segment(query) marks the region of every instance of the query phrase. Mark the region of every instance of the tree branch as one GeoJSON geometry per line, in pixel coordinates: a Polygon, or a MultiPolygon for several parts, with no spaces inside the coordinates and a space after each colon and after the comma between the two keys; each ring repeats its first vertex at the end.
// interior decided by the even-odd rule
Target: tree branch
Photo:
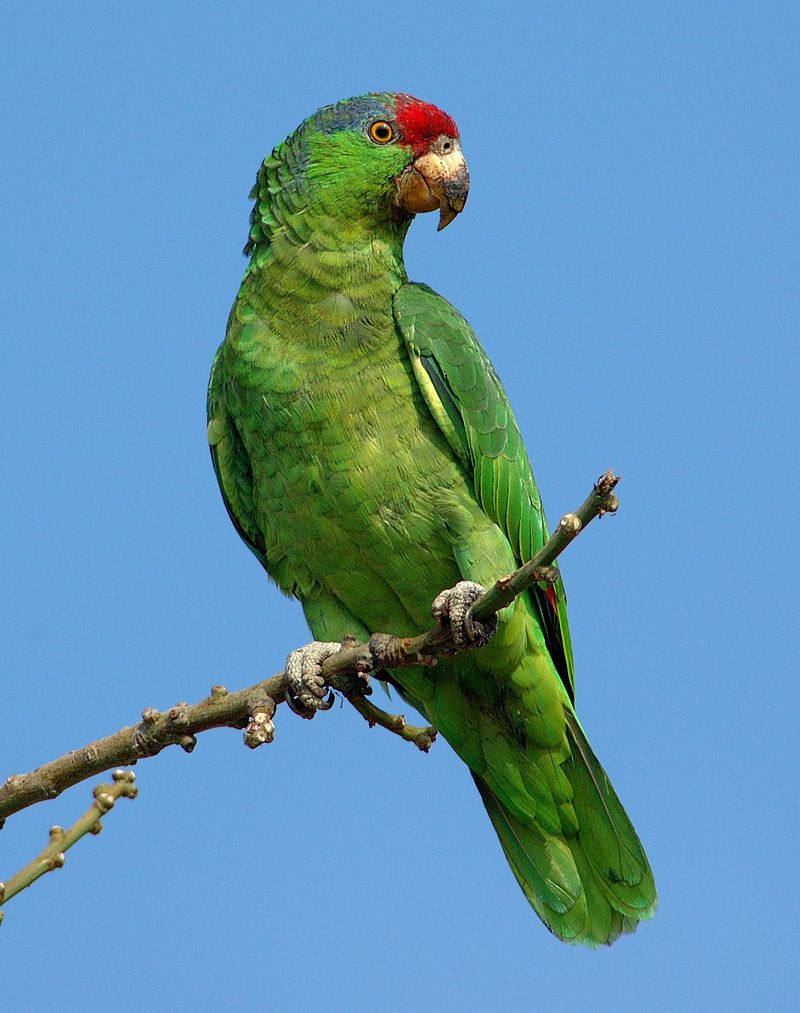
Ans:
{"type": "Polygon", "coordinates": [[[434,726],[419,727],[407,724],[403,715],[393,715],[384,711],[373,704],[362,695],[348,698],[353,707],[365,718],[371,727],[378,725],[398,735],[406,741],[413,743],[420,750],[427,753],[438,735],[438,730],[434,726]]]}
{"type": "MultiPolygon", "coordinates": [[[[11,775],[0,788],[0,828],[5,818],[33,804],[56,797],[67,788],[109,769],[135,764],[138,760],[159,754],[167,746],[178,745],[188,753],[194,749],[197,734],[217,726],[244,729],[244,743],[251,748],[273,741],[274,731],[273,718],[277,705],[285,699],[286,673],[281,672],[246,689],[230,692],[223,686],[214,686],[207,698],[195,704],[179,703],[165,712],[146,707],[140,722],[67,754],[28,773],[11,775]]],[[[365,645],[346,637],[341,650],[323,663],[322,671],[328,685],[342,692],[371,725],[379,724],[426,752],[435,738],[436,729],[408,726],[402,716],[389,715],[364,698],[370,691],[367,674],[420,664],[434,664],[437,655],[456,652],[449,630],[437,626],[411,639],[375,633],[365,645]]],[[[597,480],[591,494],[576,512],[564,516],[543,549],[513,574],[501,578],[473,606],[473,617],[482,621],[506,606],[533,583],[556,581],[559,572],[551,565],[567,546],[595,517],[616,511],[618,504],[613,490],[619,480],[609,471],[597,480]]]]}
{"type": "MultiPolygon", "coordinates": [[[[87,834],[97,835],[102,829],[101,818],[112,809],[119,797],[136,798],[137,790],[134,784],[135,775],[130,771],[116,770],[113,775],[113,785],[101,784],[94,789],[94,803],[66,832],[61,826],[53,826],[50,830],[50,842],[37,857],[5,883],[0,883],[0,904],[4,904],[45,874],[63,866],[65,861],[65,852],[87,834]]],[[[4,913],[0,910],[0,923],[4,913]]]]}

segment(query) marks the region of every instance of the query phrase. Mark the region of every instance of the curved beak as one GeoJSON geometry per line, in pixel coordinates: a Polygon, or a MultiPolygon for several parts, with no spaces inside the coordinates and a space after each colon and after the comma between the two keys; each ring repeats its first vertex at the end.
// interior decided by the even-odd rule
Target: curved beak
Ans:
{"type": "Polygon", "coordinates": [[[437,231],[444,229],[464,209],[469,189],[469,171],[457,139],[441,135],[424,154],[416,158],[401,174],[396,181],[397,193],[397,204],[406,211],[417,213],[439,209],[440,215],[437,231]]]}

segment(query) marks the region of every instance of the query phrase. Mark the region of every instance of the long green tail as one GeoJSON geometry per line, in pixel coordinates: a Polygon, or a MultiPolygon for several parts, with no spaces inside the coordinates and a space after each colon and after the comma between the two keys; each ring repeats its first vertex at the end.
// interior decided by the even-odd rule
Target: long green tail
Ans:
{"type": "Polygon", "coordinates": [[[472,774],[511,867],[528,900],[551,931],[562,940],[594,947],[611,943],[623,933],[634,932],[639,921],[652,918],[658,902],[653,876],[641,843],[606,774],[594,754],[573,712],[566,710],[567,734],[572,754],[561,767],[573,790],[573,804],[580,830],[574,834],[552,835],[509,811],[482,777],[472,774]]]}

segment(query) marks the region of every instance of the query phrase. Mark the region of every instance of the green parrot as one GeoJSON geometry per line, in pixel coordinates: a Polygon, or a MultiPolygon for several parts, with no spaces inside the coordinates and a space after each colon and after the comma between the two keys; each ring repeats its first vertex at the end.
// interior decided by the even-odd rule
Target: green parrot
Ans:
{"type": "Polygon", "coordinates": [[[530,904],[551,932],[563,940],[593,946],[610,943],[653,915],[657,901],[653,876],[639,839],[575,715],[573,663],[563,586],[531,588],[500,613],[495,628],[471,620],[469,607],[485,586],[532,558],[549,536],[540,498],[508,399],[493,368],[465,318],[431,288],[408,280],[403,259],[403,240],[416,213],[439,209],[441,230],[464,208],[469,182],[456,124],[443,110],[405,94],[374,93],[320,108],[263,161],[253,191],[248,265],[213,365],[208,396],[209,444],[224,503],[239,534],[283,592],[300,600],[315,641],[288,658],[289,700],[306,717],[328,704],[319,666],[348,633],[365,640],[376,630],[411,636],[430,626],[431,606],[438,621],[451,623],[456,639],[475,648],[391,675],[399,693],[437,727],[469,769],[512,869],[530,904]]]}

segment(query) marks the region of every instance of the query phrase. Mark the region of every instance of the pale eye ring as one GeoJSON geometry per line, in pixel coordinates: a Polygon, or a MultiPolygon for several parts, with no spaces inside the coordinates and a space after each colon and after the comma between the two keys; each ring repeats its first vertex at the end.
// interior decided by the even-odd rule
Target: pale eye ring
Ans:
{"type": "Polygon", "coordinates": [[[368,132],[370,137],[375,143],[382,144],[388,144],[394,139],[395,135],[394,129],[390,123],[386,121],[380,120],[371,124],[368,132]]]}

